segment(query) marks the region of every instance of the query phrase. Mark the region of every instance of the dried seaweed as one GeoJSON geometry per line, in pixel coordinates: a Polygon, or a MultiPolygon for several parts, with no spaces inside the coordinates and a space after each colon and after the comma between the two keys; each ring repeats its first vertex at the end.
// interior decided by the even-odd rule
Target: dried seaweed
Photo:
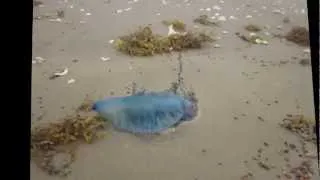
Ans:
{"type": "Polygon", "coordinates": [[[311,142],[316,143],[316,136],[314,132],[313,134],[313,129],[315,122],[310,121],[312,120],[308,120],[302,115],[294,115],[288,114],[283,120],[283,122],[279,125],[282,127],[296,134],[304,140],[307,141],[311,142]]]}
{"type": "Polygon", "coordinates": [[[259,26],[252,24],[248,24],[250,25],[245,26],[245,28],[247,31],[254,32],[260,32],[262,30],[259,26]]]}
{"type": "Polygon", "coordinates": [[[309,33],[307,29],[305,27],[295,26],[285,35],[285,37],[287,40],[297,44],[297,45],[304,46],[309,46],[309,33]]]}
{"type": "Polygon", "coordinates": [[[43,126],[34,127],[31,132],[31,154],[37,165],[43,170],[49,174],[52,175],[66,176],[71,172],[70,167],[75,158],[74,152],[75,148],[81,142],[91,143],[100,138],[104,135],[101,130],[105,129],[107,124],[105,120],[98,116],[94,116],[80,113],[87,113],[91,111],[90,101],[87,100],[83,103],[82,103],[76,111],[75,115],[68,116],[62,119],[61,121],[43,126]],[[59,162],[55,162],[57,158],[62,155],[65,158],[59,162]],[[74,145],[72,149],[69,148],[74,145]]]}
{"type": "Polygon", "coordinates": [[[209,26],[218,26],[218,24],[216,22],[210,21],[207,15],[201,15],[193,20],[195,21],[193,22],[198,23],[202,25],[209,26]]]}
{"type": "Polygon", "coordinates": [[[173,25],[172,26],[175,31],[181,32],[184,32],[186,29],[186,25],[183,21],[175,19],[176,20],[163,20],[162,23],[167,26],[173,25]]]}
{"type": "Polygon", "coordinates": [[[250,33],[250,35],[247,35],[241,34],[238,32],[235,34],[241,39],[249,43],[254,44],[261,44],[265,45],[269,44],[267,40],[266,40],[262,37],[254,33],[250,33]]]}
{"type": "Polygon", "coordinates": [[[204,33],[187,32],[184,34],[173,34],[169,36],[163,36],[155,34],[151,30],[150,26],[145,26],[147,27],[140,28],[133,33],[125,36],[121,36],[116,42],[116,47],[118,51],[122,52],[131,56],[152,56],[156,54],[170,53],[172,51],[180,51],[190,49],[200,49],[205,42],[211,42],[214,40],[210,36],[204,33]]]}

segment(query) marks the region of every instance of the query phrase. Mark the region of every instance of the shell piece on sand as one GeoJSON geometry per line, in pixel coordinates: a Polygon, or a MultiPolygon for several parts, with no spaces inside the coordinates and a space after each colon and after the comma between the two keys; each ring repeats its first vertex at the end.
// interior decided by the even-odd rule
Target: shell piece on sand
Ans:
{"type": "Polygon", "coordinates": [[[170,92],[145,92],[129,96],[121,97],[114,97],[99,101],[94,104],[93,109],[97,112],[104,118],[112,122],[113,126],[117,129],[134,133],[148,134],[155,133],[159,133],[185,121],[189,121],[192,120],[194,114],[190,108],[194,105],[192,102],[170,92]]]}

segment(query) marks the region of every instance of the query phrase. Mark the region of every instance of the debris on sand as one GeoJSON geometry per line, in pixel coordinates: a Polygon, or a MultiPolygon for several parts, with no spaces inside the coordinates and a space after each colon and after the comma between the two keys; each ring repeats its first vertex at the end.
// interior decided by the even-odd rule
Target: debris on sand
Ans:
{"type": "Polygon", "coordinates": [[[238,32],[235,34],[241,39],[252,44],[259,44],[268,45],[269,43],[269,42],[260,36],[255,33],[251,33],[248,35],[241,34],[238,32]]]}
{"type": "Polygon", "coordinates": [[[268,171],[272,168],[272,167],[265,162],[261,161],[258,161],[258,165],[259,167],[268,171]]]}
{"type": "Polygon", "coordinates": [[[206,15],[201,15],[193,20],[195,21],[194,22],[202,25],[209,26],[218,26],[218,24],[216,22],[210,21],[208,16],[206,15]]]}
{"type": "Polygon", "coordinates": [[[58,77],[64,76],[68,74],[69,71],[68,68],[65,68],[61,71],[60,71],[53,73],[53,75],[48,78],[51,80],[52,80],[58,77]]]}
{"type": "Polygon", "coordinates": [[[240,180],[250,180],[254,179],[254,175],[250,172],[246,173],[245,175],[241,176],[240,180]]]}
{"type": "Polygon", "coordinates": [[[41,57],[36,57],[32,60],[32,64],[40,64],[46,61],[45,60],[45,59],[41,57]]]}
{"type": "Polygon", "coordinates": [[[302,115],[295,115],[287,114],[280,126],[292,132],[300,137],[304,140],[310,142],[316,143],[316,136],[313,132],[313,129],[315,122],[310,121],[312,120],[308,120],[302,115]]]}
{"type": "Polygon", "coordinates": [[[286,40],[290,41],[297,44],[297,45],[304,46],[309,46],[309,34],[308,30],[304,27],[298,26],[294,26],[285,36],[286,40]]]}
{"type": "Polygon", "coordinates": [[[167,26],[173,25],[172,26],[175,31],[181,32],[184,32],[186,29],[186,25],[183,21],[175,19],[176,20],[163,20],[162,23],[167,26]]]}
{"type": "Polygon", "coordinates": [[[65,16],[65,11],[63,10],[57,10],[57,17],[60,18],[64,18],[65,16]]]}
{"type": "Polygon", "coordinates": [[[106,129],[106,121],[99,117],[86,114],[89,110],[87,101],[79,107],[74,115],[65,117],[62,121],[44,126],[33,127],[31,133],[31,156],[34,161],[40,168],[46,172],[51,175],[66,176],[71,172],[70,167],[75,158],[75,151],[76,145],[82,142],[91,143],[105,135],[99,130],[106,129]]]}
{"type": "Polygon", "coordinates": [[[289,18],[290,17],[284,17],[283,22],[284,23],[286,24],[291,22],[289,18]]]}
{"type": "Polygon", "coordinates": [[[153,33],[150,26],[140,28],[135,32],[125,36],[121,36],[116,42],[116,47],[118,51],[122,52],[131,56],[152,56],[156,54],[170,53],[172,51],[180,51],[190,49],[198,49],[202,48],[204,42],[211,42],[214,40],[210,36],[204,33],[197,33],[189,31],[183,34],[173,34],[168,36],[164,36],[158,35],[153,33]]]}
{"type": "Polygon", "coordinates": [[[307,180],[311,180],[311,179],[314,174],[315,173],[313,169],[312,170],[311,161],[309,160],[307,161],[303,161],[299,166],[291,168],[289,172],[284,172],[282,176],[288,179],[307,180]]]}
{"type": "Polygon", "coordinates": [[[310,60],[308,59],[301,59],[299,62],[300,65],[303,66],[309,66],[310,64],[310,60]]]}
{"type": "Polygon", "coordinates": [[[247,31],[254,32],[260,32],[262,30],[258,25],[250,24],[248,25],[246,25],[245,28],[247,31]]]}
{"type": "Polygon", "coordinates": [[[93,104],[93,102],[94,101],[90,100],[87,96],[84,101],[80,104],[76,110],[76,112],[90,112],[92,108],[93,104]]]}

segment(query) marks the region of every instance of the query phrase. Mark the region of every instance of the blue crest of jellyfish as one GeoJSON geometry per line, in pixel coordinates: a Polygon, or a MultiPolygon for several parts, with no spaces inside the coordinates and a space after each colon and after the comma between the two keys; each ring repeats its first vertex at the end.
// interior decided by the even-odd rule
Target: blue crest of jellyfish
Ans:
{"type": "Polygon", "coordinates": [[[112,122],[112,125],[117,129],[127,131],[134,133],[158,133],[183,122],[192,120],[197,114],[197,107],[196,103],[187,98],[180,96],[168,91],[161,92],[140,92],[129,96],[119,97],[113,97],[95,102],[92,109],[105,119],[112,122]]]}

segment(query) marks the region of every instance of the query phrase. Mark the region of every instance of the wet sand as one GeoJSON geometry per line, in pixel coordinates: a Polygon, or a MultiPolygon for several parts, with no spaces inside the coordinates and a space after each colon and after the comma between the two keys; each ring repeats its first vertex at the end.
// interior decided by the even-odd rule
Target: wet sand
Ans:
{"type": "MultiPolygon", "coordinates": [[[[276,175],[280,174],[286,163],[283,156],[279,155],[279,151],[284,148],[285,141],[299,145],[299,139],[291,133],[278,126],[286,114],[303,114],[308,117],[313,117],[313,97],[311,71],[311,66],[301,66],[298,61],[310,55],[303,52],[305,48],[278,38],[269,38],[269,45],[254,45],[250,46],[235,35],[236,32],[245,32],[242,27],[250,23],[270,27],[269,33],[286,33],[294,24],[307,27],[306,2],[301,0],[265,1],[245,1],[235,0],[222,2],[216,1],[168,1],[165,6],[162,1],[152,1],[140,0],[131,4],[124,0],[62,1],[45,1],[43,7],[36,7],[34,16],[48,13],[55,14],[57,9],[64,9],[65,15],[61,22],[51,22],[46,19],[34,21],[33,56],[43,57],[46,61],[40,64],[33,64],[32,79],[32,124],[47,123],[67,115],[82,102],[87,94],[94,100],[111,95],[125,95],[128,87],[133,81],[144,88],[151,90],[164,90],[176,77],[178,64],[177,54],[157,56],[150,58],[131,58],[115,51],[108,41],[135,30],[138,26],[151,24],[155,31],[163,34],[167,33],[167,28],[161,24],[162,20],[177,18],[183,20],[189,29],[195,29],[193,19],[202,14],[207,14],[211,17],[217,13],[226,17],[227,21],[221,22],[221,26],[212,28],[219,40],[203,49],[185,52],[182,56],[185,84],[193,88],[199,100],[200,116],[193,121],[179,126],[176,132],[161,136],[151,141],[144,141],[130,134],[113,131],[108,132],[106,138],[94,144],[81,146],[77,152],[77,158],[72,167],[72,173],[65,179],[72,180],[103,180],[107,179],[122,180],[136,179],[143,180],[236,180],[251,171],[255,179],[264,180],[277,179],[276,175]],[[264,149],[263,157],[268,157],[268,162],[277,168],[267,171],[260,168],[252,158],[263,145],[264,141],[271,145],[264,149]],[[69,67],[69,74],[49,81],[49,76],[58,69],[69,67]],[[221,11],[205,9],[219,4],[221,11]],[[285,15],[278,14],[271,11],[283,8],[285,15]],[[131,8],[131,10],[116,14],[115,10],[131,8]],[[289,17],[291,23],[283,23],[283,17],[289,17]],[[110,57],[110,61],[102,61],[100,57],[110,57]],[[238,20],[229,20],[228,16],[236,16],[238,20]],[[69,79],[74,79],[76,83],[68,84],[69,79]],[[213,48],[214,44],[220,44],[221,48],[213,48]],[[277,29],[280,24],[283,29],[277,29]],[[253,16],[248,20],[247,15],[253,16]]],[[[31,180],[59,179],[46,175],[31,162],[31,180]]],[[[294,152],[290,152],[288,156],[293,167],[303,160],[294,152]]]]}

